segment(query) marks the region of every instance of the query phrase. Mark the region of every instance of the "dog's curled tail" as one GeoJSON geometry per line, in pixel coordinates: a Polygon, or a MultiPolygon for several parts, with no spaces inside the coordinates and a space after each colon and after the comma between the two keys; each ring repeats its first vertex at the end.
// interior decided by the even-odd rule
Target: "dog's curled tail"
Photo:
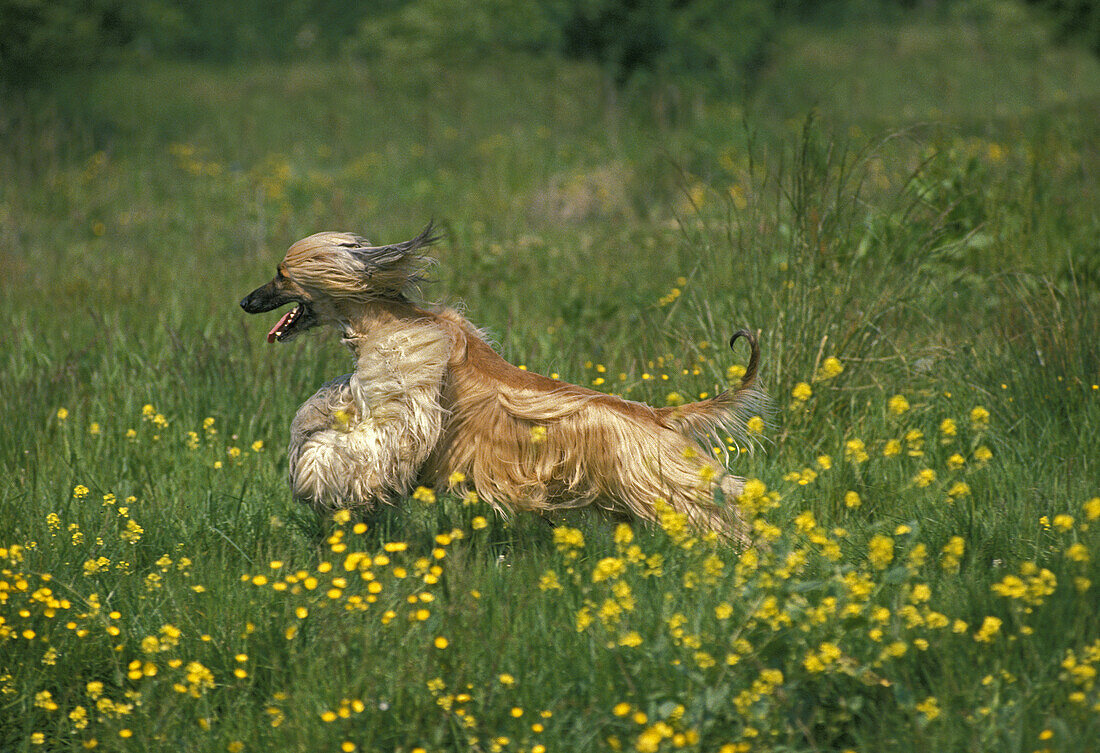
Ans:
{"type": "Polygon", "coordinates": [[[732,350],[739,338],[745,338],[750,347],[750,357],[738,387],[725,390],[714,397],[688,404],[659,409],[658,413],[667,425],[685,434],[695,436],[709,445],[726,448],[726,440],[723,433],[734,440],[736,444],[751,446],[756,442],[747,425],[748,420],[764,411],[767,404],[767,397],[757,384],[760,359],[760,350],[757,338],[749,329],[741,329],[733,334],[729,342],[732,350]]]}

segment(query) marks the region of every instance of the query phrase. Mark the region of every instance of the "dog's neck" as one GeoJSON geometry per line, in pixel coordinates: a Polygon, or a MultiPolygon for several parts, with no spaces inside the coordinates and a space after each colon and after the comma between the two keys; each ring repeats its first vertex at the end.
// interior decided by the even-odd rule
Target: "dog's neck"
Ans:
{"type": "Polygon", "coordinates": [[[415,403],[424,406],[436,399],[449,357],[453,340],[449,333],[438,324],[430,313],[407,302],[379,301],[360,306],[355,317],[347,319],[342,341],[355,355],[357,365],[347,381],[350,392],[362,416],[391,415],[399,405],[405,410],[415,403]]]}
{"type": "Polygon", "coordinates": [[[343,317],[341,340],[355,355],[358,362],[366,353],[375,349],[380,340],[389,338],[393,332],[406,326],[412,321],[424,318],[425,313],[404,300],[377,300],[356,306],[356,311],[343,317]]]}

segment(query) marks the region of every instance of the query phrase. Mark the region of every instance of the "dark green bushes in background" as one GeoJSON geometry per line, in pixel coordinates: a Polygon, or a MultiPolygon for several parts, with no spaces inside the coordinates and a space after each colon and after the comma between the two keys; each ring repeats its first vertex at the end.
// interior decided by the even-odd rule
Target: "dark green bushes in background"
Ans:
{"type": "Polygon", "coordinates": [[[1068,40],[1079,41],[1087,45],[1095,53],[1100,54],[1100,5],[1093,0],[1027,0],[1030,4],[1040,7],[1049,14],[1061,38],[1068,40]]]}
{"type": "MultiPolygon", "coordinates": [[[[285,59],[343,54],[446,61],[482,58],[504,51],[554,55],[598,61],[617,84],[663,77],[688,77],[727,88],[747,83],[766,59],[770,43],[783,26],[794,22],[837,23],[860,16],[986,7],[977,0],[659,0],[373,0],[369,3],[327,0],[209,2],[204,0],[0,0],[0,80],[22,85],[44,83],[61,71],[143,56],[175,57],[225,62],[248,59],[285,59]]],[[[1100,7],[1088,0],[1028,0],[1046,10],[1063,37],[1081,39],[1100,52],[1100,7]]]]}

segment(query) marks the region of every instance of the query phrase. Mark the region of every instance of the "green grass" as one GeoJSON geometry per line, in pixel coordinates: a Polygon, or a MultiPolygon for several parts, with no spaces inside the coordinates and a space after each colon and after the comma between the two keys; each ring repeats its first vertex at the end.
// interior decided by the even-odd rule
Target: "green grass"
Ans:
{"type": "Polygon", "coordinates": [[[583,65],[516,59],[492,70],[321,64],[221,68],[163,63],[60,81],[50,94],[10,95],[0,115],[0,255],[6,316],[0,352],[0,464],[0,748],[7,750],[458,750],[1090,750],[1100,735],[1100,625],[1096,613],[1100,550],[1100,382],[1096,61],[1051,46],[1014,15],[980,26],[966,20],[793,34],[747,104],[695,98],[678,90],[610,94],[599,72],[583,65]],[[429,298],[461,303],[513,363],[658,405],[715,392],[744,355],[722,345],[743,324],[761,330],[765,382],[774,399],[759,451],[736,458],[732,470],[764,484],[744,500],[762,545],[745,556],[689,530],[672,514],[657,528],[571,512],[554,528],[524,515],[508,521],[445,494],[352,520],[322,521],[289,500],[283,449],[292,412],[319,384],[349,368],[349,355],[329,336],[269,348],[266,317],[245,317],[236,301],[267,278],[286,245],[319,229],[351,229],[383,242],[412,236],[432,216],[446,229],[429,298]],[[860,96],[799,94],[806,59],[837,82],[865,81],[860,96]],[[895,77],[891,34],[937,75],[895,77]],[[1003,109],[987,106],[989,71],[997,71],[1003,109]],[[837,54],[866,38],[861,56],[837,54]]]}

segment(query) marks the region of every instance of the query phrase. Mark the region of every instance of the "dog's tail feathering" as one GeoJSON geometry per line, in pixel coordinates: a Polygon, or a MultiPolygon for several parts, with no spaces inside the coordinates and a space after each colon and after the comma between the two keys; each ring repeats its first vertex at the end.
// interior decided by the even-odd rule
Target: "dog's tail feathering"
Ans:
{"type": "Polygon", "coordinates": [[[747,419],[764,411],[767,403],[766,394],[756,386],[761,352],[756,337],[749,329],[741,329],[733,334],[729,342],[732,350],[738,338],[745,338],[750,347],[750,359],[738,387],[728,389],[711,398],[683,405],[658,409],[658,414],[666,424],[686,434],[704,441],[707,446],[726,447],[725,438],[719,435],[724,432],[739,446],[753,446],[756,440],[747,428],[747,419]]]}

